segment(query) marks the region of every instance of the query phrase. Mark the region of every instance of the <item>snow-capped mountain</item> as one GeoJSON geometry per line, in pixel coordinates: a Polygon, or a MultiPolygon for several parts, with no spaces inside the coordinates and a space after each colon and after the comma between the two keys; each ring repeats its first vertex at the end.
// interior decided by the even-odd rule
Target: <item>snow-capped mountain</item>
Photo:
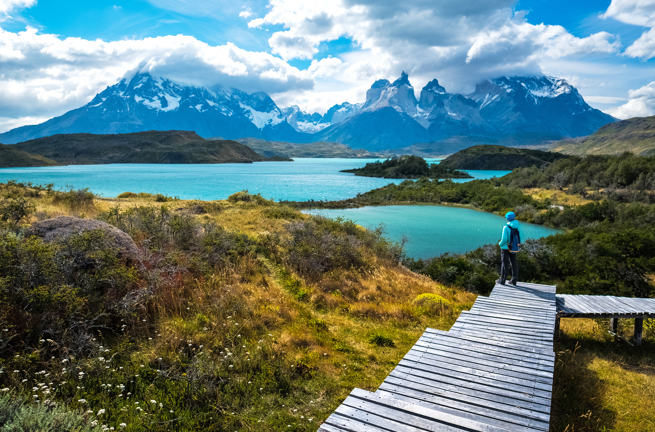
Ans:
{"type": "Polygon", "coordinates": [[[589,135],[605,124],[615,121],[616,119],[589,106],[575,88],[563,79],[544,76],[530,76],[526,77],[505,77],[480,83],[469,97],[478,103],[480,115],[490,124],[494,126],[501,134],[510,135],[518,139],[530,137],[534,140],[546,140],[589,135]]]}
{"type": "Polygon", "coordinates": [[[82,132],[102,134],[136,132],[150,130],[191,130],[204,137],[220,136],[228,139],[246,137],[253,137],[276,140],[303,142],[309,141],[312,136],[300,133],[290,126],[282,112],[266,93],[260,92],[249,94],[237,89],[218,86],[210,89],[202,87],[188,86],[146,73],[137,73],[124,79],[95,96],[92,101],[82,107],[38,125],[21,127],[0,135],[0,142],[13,143],[60,133],[77,133],[82,132]]]}
{"type": "Polygon", "coordinates": [[[296,105],[282,109],[281,112],[286,121],[295,129],[300,132],[314,133],[323,129],[330,124],[320,123],[323,117],[317,113],[309,114],[304,112],[296,105]]]}
{"type": "Polygon", "coordinates": [[[589,106],[574,87],[562,79],[542,76],[504,77],[480,83],[471,95],[451,94],[435,79],[425,84],[418,97],[405,72],[393,82],[384,79],[376,80],[367,92],[365,102],[356,104],[345,102],[329,109],[325,115],[305,113],[296,106],[280,109],[264,91],[250,94],[237,89],[219,86],[211,88],[188,86],[146,73],[137,73],[126,77],[97,95],[88,104],[39,125],[21,127],[0,135],[0,143],[13,143],[61,133],[124,133],[151,130],[190,130],[203,137],[220,137],[234,139],[247,137],[299,143],[316,141],[339,142],[355,148],[376,151],[401,148],[420,143],[422,149],[429,149],[432,143],[448,143],[450,148],[480,143],[497,143],[509,145],[538,143],[543,141],[588,135],[616,119],[589,106]]]}
{"type": "Polygon", "coordinates": [[[506,77],[482,82],[471,95],[451,94],[435,79],[431,81],[422,89],[418,101],[407,74],[403,72],[401,76],[392,83],[384,79],[376,81],[367,92],[366,100],[362,107],[353,111],[347,119],[338,124],[334,124],[315,134],[315,139],[341,142],[354,147],[374,151],[404,147],[417,143],[423,143],[458,140],[462,142],[484,142],[509,144],[527,144],[567,137],[576,137],[591,134],[603,125],[617,120],[589,106],[575,88],[562,79],[544,76],[506,77]]]}

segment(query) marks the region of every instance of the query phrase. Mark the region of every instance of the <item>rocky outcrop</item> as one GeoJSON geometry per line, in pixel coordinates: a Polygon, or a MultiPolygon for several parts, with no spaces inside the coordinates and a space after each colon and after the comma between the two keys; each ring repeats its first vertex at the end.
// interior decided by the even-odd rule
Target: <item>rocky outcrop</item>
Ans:
{"type": "Polygon", "coordinates": [[[104,240],[107,246],[119,251],[121,257],[128,258],[135,257],[140,252],[132,238],[126,233],[113,226],[101,221],[65,216],[58,217],[37,222],[33,224],[28,231],[28,235],[33,235],[42,238],[46,243],[64,240],[72,235],[79,234],[86,232],[100,230],[104,235],[104,240]]]}

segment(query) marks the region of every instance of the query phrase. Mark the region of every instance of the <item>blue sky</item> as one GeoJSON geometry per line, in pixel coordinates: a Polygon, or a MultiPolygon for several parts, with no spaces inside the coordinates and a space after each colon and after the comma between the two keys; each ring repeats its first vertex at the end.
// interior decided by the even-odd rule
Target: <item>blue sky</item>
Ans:
{"type": "Polygon", "coordinates": [[[336,102],[362,102],[367,88],[378,78],[393,79],[405,69],[417,91],[432,78],[436,78],[451,92],[470,93],[477,82],[498,76],[543,73],[569,79],[591,105],[619,117],[655,114],[654,52],[655,46],[655,0],[632,1],[492,0],[465,3],[460,0],[329,0],[315,3],[301,0],[246,1],[156,0],[37,1],[33,0],[0,0],[0,130],[44,120],[86,103],[96,93],[120,79],[126,72],[139,68],[191,84],[237,86],[247,91],[264,90],[281,106],[297,104],[306,110],[323,112],[336,102]]]}

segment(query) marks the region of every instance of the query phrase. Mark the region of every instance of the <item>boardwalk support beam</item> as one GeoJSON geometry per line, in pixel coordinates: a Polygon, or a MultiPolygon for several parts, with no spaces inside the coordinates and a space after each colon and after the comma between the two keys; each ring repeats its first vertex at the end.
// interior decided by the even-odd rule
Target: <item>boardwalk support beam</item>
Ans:
{"type": "Polygon", "coordinates": [[[616,338],[618,326],[618,318],[611,318],[610,321],[610,333],[614,335],[615,337],[616,338]]]}
{"type": "Polygon", "coordinates": [[[643,323],[643,318],[635,318],[634,333],[634,341],[636,346],[640,346],[642,341],[643,323]]]}

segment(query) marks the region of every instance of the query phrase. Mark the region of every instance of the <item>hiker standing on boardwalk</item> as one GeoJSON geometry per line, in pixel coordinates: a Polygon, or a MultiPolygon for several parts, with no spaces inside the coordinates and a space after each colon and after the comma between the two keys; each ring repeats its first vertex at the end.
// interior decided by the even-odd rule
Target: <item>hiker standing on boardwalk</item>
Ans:
{"type": "Polygon", "coordinates": [[[499,245],[501,249],[501,270],[500,279],[495,282],[504,286],[511,266],[512,278],[508,284],[516,286],[518,279],[518,265],[516,255],[519,250],[520,242],[519,224],[513,212],[509,212],[505,215],[507,223],[502,230],[502,236],[499,245]]]}

